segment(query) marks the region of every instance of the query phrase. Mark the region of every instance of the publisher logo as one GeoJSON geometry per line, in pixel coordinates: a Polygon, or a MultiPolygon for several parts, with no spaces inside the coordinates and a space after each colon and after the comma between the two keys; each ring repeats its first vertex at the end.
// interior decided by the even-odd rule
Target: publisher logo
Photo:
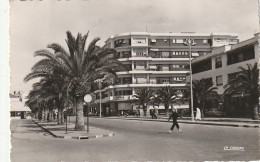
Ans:
{"type": "Polygon", "coordinates": [[[245,151],[245,148],[240,146],[225,146],[224,149],[226,151],[245,151]]]}

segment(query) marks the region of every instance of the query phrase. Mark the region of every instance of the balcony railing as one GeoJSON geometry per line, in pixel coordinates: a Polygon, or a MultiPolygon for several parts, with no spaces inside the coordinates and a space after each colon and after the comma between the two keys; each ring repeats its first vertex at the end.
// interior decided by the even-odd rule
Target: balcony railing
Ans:
{"type": "Polygon", "coordinates": [[[167,69],[162,69],[162,67],[160,66],[155,67],[157,68],[151,68],[137,69],[132,69],[132,71],[187,71],[188,69],[182,67],[178,68],[174,68],[170,67],[167,69]]]}
{"type": "Polygon", "coordinates": [[[186,83],[186,82],[185,78],[184,80],[178,80],[180,81],[176,80],[162,81],[163,80],[150,81],[142,82],[134,81],[133,84],[181,84],[186,83]]]}
{"type": "Polygon", "coordinates": [[[113,100],[119,101],[123,101],[132,99],[132,95],[120,95],[118,96],[113,96],[113,100]]]}

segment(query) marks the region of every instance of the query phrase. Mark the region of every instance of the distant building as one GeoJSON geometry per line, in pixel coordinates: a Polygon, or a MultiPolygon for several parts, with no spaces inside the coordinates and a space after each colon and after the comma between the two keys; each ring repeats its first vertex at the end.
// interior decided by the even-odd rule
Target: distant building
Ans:
{"type": "Polygon", "coordinates": [[[13,94],[9,94],[10,100],[10,106],[11,104],[10,111],[10,116],[13,117],[19,117],[23,119],[27,117],[30,114],[31,110],[30,108],[24,106],[24,102],[22,98],[22,93],[19,91],[14,91],[14,93],[13,94]]]}
{"type": "MultiPolygon", "coordinates": [[[[207,79],[211,79],[216,87],[218,87],[218,93],[223,95],[224,90],[223,86],[227,84],[228,80],[236,75],[239,71],[238,67],[243,67],[247,69],[247,64],[254,64],[255,62],[259,63],[259,46],[258,42],[259,36],[257,33],[253,38],[246,40],[235,45],[227,45],[217,48],[209,54],[197,58],[192,61],[193,76],[193,80],[199,80],[203,78],[207,79]]],[[[225,99],[224,106],[223,104],[223,109],[227,114],[228,116],[239,117],[246,117],[250,116],[250,111],[248,108],[248,94],[236,94],[225,99]]],[[[216,107],[220,106],[217,103],[216,107]]]]}
{"type": "MultiPolygon", "coordinates": [[[[115,49],[120,57],[119,60],[130,70],[117,72],[118,78],[111,86],[103,85],[102,90],[102,115],[112,115],[121,114],[121,111],[134,111],[138,105],[133,105],[129,102],[133,100],[133,96],[138,90],[138,89],[147,87],[155,90],[165,86],[170,86],[174,87],[178,90],[181,91],[186,88],[186,75],[189,71],[189,69],[185,69],[185,65],[189,64],[189,43],[192,45],[191,49],[192,59],[201,56],[206,56],[214,49],[220,46],[226,45],[237,44],[238,42],[238,38],[237,34],[227,33],[158,33],[136,32],[124,33],[112,36],[106,40],[105,45],[107,47],[115,49]]],[[[95,102],[97,106],[92,108],[99,111],[99,90],[95,91],[96,98],[95,102]]],[[[164,113],[166,111],[162,103],[158,109],[160,114],[160,112],[164,113]]],[[[184,109],[188,109],[189,107],[188,103],[176,107],[184,109]]],[[[148,112],[152,106],[148,104],[148,112]]]]}

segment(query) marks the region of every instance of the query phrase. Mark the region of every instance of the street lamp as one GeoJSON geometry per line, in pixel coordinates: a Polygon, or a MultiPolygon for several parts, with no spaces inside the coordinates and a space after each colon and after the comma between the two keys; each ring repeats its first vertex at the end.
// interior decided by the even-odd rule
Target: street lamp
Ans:
{"type": "Polygon", "coordinates": [[[87,133],[89,133],[89,107],[90,105],[89,104],[92,100],[92,96],[89,94],[88,94],[84,96],[84,100],[87,104],[87,133]]]}
{"type": "Polygon", "coordinates": [[[192,79],[192,67],[191,63],[192,59],[191,48],[192,42],[190,38],[190,35],[188,41],[187,40],[184,44],[188,45],[189,47],[189,59],[190,73],[190,89],[191,95],[190,93],[191,97],[191,120],[194,121],[194,117],[193,106],[193,90],[192,86],[193,88],[192,79]]]}

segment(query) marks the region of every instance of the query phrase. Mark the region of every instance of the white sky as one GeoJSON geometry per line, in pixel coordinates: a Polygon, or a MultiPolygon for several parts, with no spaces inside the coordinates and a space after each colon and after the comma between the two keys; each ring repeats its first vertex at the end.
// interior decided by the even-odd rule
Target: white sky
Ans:
{"type": "Polygon", "coordinates": [[[101,37],[100,45],[111,35],[124,32],[139,31],[141,32],[146,30],[146,25],[148,28],[148,32],[199,32],[203,33],[220,32],[230,32],[239,34],[240,40],[244,40],[252,37],[258,30],[258,23],[257,0],[69,0],[71,1],[62,0],[24,1],[10,0],[10,25],[11,57],[10,61],[11,71],[11,91],[17,90],[30,91],[32,82],[24,83],[23,78],[30,72],[30,68],[35,64],[38,59],[33,57],[34,51],[46,48],[47,44],[56,42],[65,46],[65,31],[70,30],[74,35],[78,32],[85,34],[90,31],[89,41],[97,36],[101,37]]]}

